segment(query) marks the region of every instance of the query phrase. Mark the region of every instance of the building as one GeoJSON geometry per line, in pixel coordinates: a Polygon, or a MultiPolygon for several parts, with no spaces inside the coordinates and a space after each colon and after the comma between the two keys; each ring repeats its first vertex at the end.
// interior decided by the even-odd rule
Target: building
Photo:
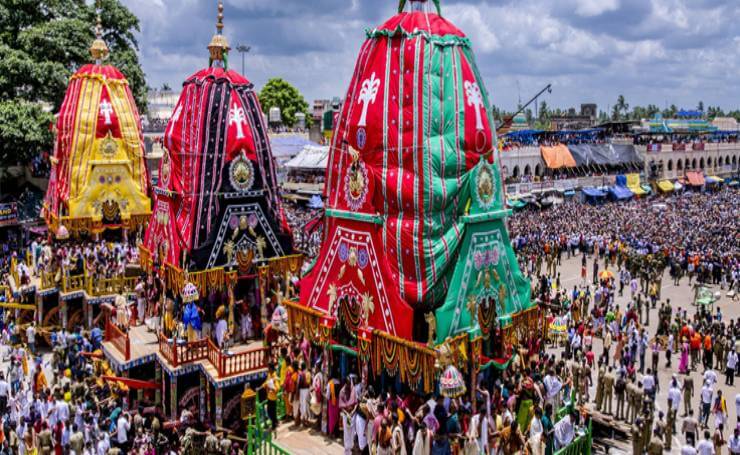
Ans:
{"type": "Polygon", "coordinates": [[[550,130],[558,131],[561,130],[577,130],[590,128],[594,126],[597,118],[597,104],[582,104],[581,107],[580,112],[576,112],[575,108],[570,108],[565,115],[550,117],[550,130]]]}

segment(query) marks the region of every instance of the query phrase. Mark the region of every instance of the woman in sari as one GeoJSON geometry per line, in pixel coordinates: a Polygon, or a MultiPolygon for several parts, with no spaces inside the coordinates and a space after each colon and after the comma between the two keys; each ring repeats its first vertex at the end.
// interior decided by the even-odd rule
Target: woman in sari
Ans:
{"type": "Polygon", "coordinates": [[[679,373],[684,374],[689,374],[689,344],[684,337],[681,349],[681,355],[679,363],[679,373]]]}
{"type": "Polygon", "coordinates": [[[327,435],[333,436],[335,432],[339,418],[339,414],[338,393],[337,389],[340,385],[339,379],[333,378],[327,383],[326,389],[327,409],[327,420],[328,418],[327,435]]]}

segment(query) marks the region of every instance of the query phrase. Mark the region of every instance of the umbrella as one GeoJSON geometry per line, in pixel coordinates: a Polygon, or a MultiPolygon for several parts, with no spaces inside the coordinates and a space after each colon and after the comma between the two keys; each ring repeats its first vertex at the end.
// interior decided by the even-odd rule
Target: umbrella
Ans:
{"type": "Polygon", "coordinates": [[[610,279],[614,277],[614,275],[611,271],[607,270],[603,270],[603,271],[599,273],[599,278],[603,280],[606,279],[610,279]]]}
{"type": "Polygon", "coordinates": [[[560,318],[555,318],[549,325],[550,331],[554,333],[563,333],[567,330],[567,326],[566,321],[562,318],[558,317],[560,318]]]}
{"type": "Polygon", "coordinates": [[[442,396],[450,398],[455,398],[465,394],[466,388],[464,378],[458,369],[452,365],[449,365],[442,374],[440,378],[440,392],[442,396]]]}

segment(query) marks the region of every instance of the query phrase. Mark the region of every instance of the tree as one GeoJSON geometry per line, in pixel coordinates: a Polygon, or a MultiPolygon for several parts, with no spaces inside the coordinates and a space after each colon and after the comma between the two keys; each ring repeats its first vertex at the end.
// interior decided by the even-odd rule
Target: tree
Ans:
{"type": "Polygon", "coordinates": [[[617,103],[615,106],[617,114],[617,119],[621,118],[620,117],[621,112],[622,113],[626,114],[629,110],[629,104],[625,102],[625,98],[623,95],[619,95],[618,98],[617,103]]]}
{"type": "MultiPolygon", "coordinates": [[[[53,138],[49,128],[53,116],[49,111],[58,112],[70,77],[81,65],[92,62],[88,49],[94,38],[95,8],[84,0],[13,0],[0,3],[0,105],[3,124],[0,128],[0,166],[13,165],[26,160],[41,151],[52,149],[53,138]]],[[[146,86],[143,72],[138,60],[135,34],[139,29],[138,19],[117,0],[101,0],[101,14],[102,36],[111,52],[108,62],[117,67],[127,78],[140,112],[146,113],[146,86]]]]}
{"type": "Polygon", "coordinates": [[[260,103],[265,114],[269,114],[269,109],[273,107],[278,107],[281,111],[282,121],[286,126],[291,127],[295,125],[296,121],[295,115],[300,112],[306,114],[306,127],[310,127],[312,116],[308,114],[308,105],[303,96],[296,88],[286,81],[280,78],[271,78],[262,89],[259,95],[260,103]]]}
{"type": "Polygon", "coordinates": [[[703,101],[699,101],[697,106],[697,110],[703,113],[704,111],[704,105],[703,101]]]}
{"type": "Polygon", "coordinates": [[[547,103],[544,101],[542,101],[539,106],[538,119],[539,123],[543,125],[548,123],[550,117],[547,103]]]}
{"type": "Polygon", "coordinates": [[[620,109],[618,104],[615,104],[612,109],[612,120],[617,121],[620,119],[620,109]]]}

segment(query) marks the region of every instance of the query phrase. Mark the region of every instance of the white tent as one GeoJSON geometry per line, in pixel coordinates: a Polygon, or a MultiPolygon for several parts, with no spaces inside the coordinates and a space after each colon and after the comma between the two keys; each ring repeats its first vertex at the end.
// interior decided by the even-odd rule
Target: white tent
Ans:
{"type": "Polygon", "coordinates": [[[306,145],[297,155],[284,164],[288,170],[322,170],[326,169],[328,160],[329,146],[318,146],[306,145]]]}

